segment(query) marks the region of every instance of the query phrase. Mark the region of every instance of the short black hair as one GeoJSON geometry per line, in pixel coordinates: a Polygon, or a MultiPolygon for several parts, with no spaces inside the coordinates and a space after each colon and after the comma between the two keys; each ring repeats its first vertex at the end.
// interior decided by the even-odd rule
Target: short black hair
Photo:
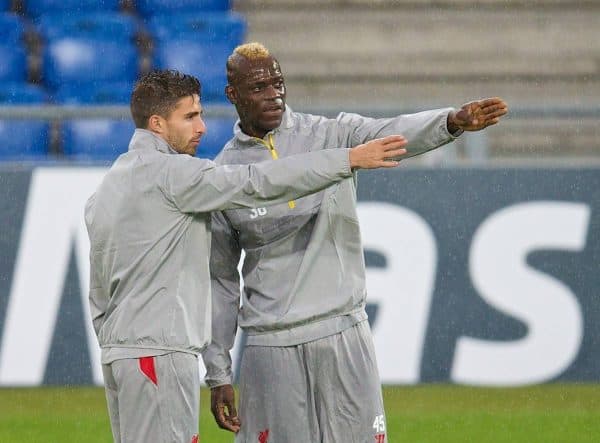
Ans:
{"type": "Polygon", "coordinates": [[[149,117],[153,115],[159,115],[167,119],[174,108],[177,102],[182,98],[196,94],[201,98],[201,86],[200,82],[196,77],[173,70],[155,70],[143,76],[136,82],[131,96],[130,107],[132,117],[137,128],[147,129],[148,125],[149,117]]]}

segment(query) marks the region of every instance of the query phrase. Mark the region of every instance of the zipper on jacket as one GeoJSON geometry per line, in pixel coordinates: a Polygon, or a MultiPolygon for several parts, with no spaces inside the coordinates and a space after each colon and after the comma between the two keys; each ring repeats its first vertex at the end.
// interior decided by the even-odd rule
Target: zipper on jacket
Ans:
{"type": "MultiPolygon", "coordinates": [[[[274,145],[273,139],[273,135],[272,134],[268,134],[268,143],[264,140],[259,138],[255,138],[258,140],[264,145],[266,146],[274,160],[277,160],[279,157],[274,145]]],[[[291,200],[287,202],[290,209],[296,208],[295,207],[295,200],[291,200]]]]}

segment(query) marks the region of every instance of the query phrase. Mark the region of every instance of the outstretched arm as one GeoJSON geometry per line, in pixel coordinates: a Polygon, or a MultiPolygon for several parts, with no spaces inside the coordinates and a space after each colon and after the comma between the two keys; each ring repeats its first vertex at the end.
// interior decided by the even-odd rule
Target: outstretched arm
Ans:
{"type": "Polygon", "coordinates": [[[353,145],[391,134],[403,134],[407,140],[406,148],[408,153],[396,158],[401,159],[423,154],[451,142],[463,131],[476,131],[497,123],[509,110],[506,104],[501,98],[489,98],[468,103],[464,105],[459,109],[447,108],[424,111],[412,114],[404,114],[391,118],[382,118],[376,119],[349,113],[342,113],[337,117],[339,145],[345,146],[353,145]]]}
{"type": "Polygon", "coordinates": [[[447,118],[447,123],[448,131],[453,134],[460,130],[467,131],[478,131],[490,126],[498,123],[501,117],[508,113],[508,107],[505,101],[497,97],[474,101],[464,104],[459,110],[450,112],[447,118]]]}
{"type": "Polygon", "coordinates": [[[403,148],[407,141],[402,136],[394,135],[369,142],[351,149],[317,151],[249,165],[230,165],[218,166],[209,161],[177,155],[170,156],[168,165],[165,169],[165,182],[163,191],[180,211],[190,213],[277,204],[317,192],[352,175],[354,169],[368,169],[398,166],[396,162],[387,159],[401,156],[407,151],[403,148]]]}

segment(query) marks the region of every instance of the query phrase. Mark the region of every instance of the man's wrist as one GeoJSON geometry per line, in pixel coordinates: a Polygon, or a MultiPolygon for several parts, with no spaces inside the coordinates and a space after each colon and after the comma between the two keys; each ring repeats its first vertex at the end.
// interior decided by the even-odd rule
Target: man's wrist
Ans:
{"type": "Polygon", "coordinates": [[[455,124],[455,111],[451,111],[448,113],[446,125],[447,125],[447,130],[452,137],[457,137],[461,135],[464,131],[456,122],[455,124]]]}

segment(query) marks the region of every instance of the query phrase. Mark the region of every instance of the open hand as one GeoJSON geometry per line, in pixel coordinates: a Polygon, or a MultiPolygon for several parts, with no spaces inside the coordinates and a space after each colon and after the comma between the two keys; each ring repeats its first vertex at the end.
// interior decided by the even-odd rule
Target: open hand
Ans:
{"type": "Polygon", "coordinates": [[[355,147],[350,150],[350,165],[352,169],[370,169],[396,167],[399,163],[396,159],[407,152],[403,147],[407,144],[407,140],[402,135],[393,135],[382,138],[375,139],[355,147]]]}
{"type": "Polygon", "coordinates": [[[451,112],[448,116],[448,130],[452,133],[459,129],[466,131],[477,131],[499,122],[500,118],[508,113],[508,106],[502,99],[496,97],[470,102],[465,104],[457,111],[451,112]]]}
{"type": "Polygon", "coordinates": [[[211,389],[211,411],[218,426],[222,429],[228,430],[235,433],[239,432],[240,428],[240,421],[237,415],[235,404],[235,392],[232,385],[222,385],[211,389]]]}

